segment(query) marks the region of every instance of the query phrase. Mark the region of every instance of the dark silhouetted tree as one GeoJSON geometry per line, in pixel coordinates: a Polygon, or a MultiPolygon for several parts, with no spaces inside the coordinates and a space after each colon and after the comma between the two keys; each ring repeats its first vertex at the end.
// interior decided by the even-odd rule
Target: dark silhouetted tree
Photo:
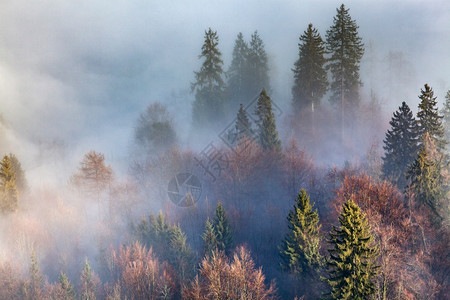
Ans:
{"type": "Polygon", "coordinates": [[[313,114],[316,105],[320,104],[320,101],[327,89],[328,84],[327,73],[324,66],[326,62],[325,53],[325,45],[318,31],[314,28],[312,24],[309,24],[307,30],[300,36],[299,53],[299,57],[294,66],[294,85],[292,89],[292,93],[293,97],[292,102],[294,111],[298,111],[303,108],[310,107],[313,114]]]}
{"type": "Polygon", "coordinates": [[[238,33],[233,50],[232,57],[232,61],[227,73],[228,80],[227,85],[227,96],[230,100],[231,109],[234,111],[239,103],[245,103],[249,101],[247,93],[247,89],[248,75],[247,70],[248,66],[247,62],[248,52],[249,51],[247,43],[245,41],[242,33],[238,33]]]}
{"type": "Polygon", "coordinates": [[[275,117],[272,108],[271,100],[267,93],[265,89],[263,89],[258,99],[256,108],[255,113],[258,119],[256,121],[259,128],[259,142],[261,146],[264,150],[281,152],[281,142],[278,137],[278,132],[276,126],[275,117]]]}
{"type": "Polygon", "coordinates": [[[287,218],[289,230],[282,243],[280,249],[281,265],[283,269],[287,270],[300,278],[317,275],[323,262],[322,257],[319,251],[321,239],[320,231],[319,218],[317,210],[313,211],[309,196],[303,188],[298,195],[293,209],[290,210],[287,218]]]}
{"type": "Polygon", "coordinates": [[[251,124],[247,115],[247,113],[244,109],[242,104],[240,104],[240,106],[239,110],[237,114],[236,124],[235,125],[236,133],[238,141],[244,138],[250,138],[253,136],[253,132],[251,124]]]}
{"type": "Polygon", "coordinates": [[[419,133],[417,123],[410,109],[406,103],[402,101],[402,106],[394,113],[390,122],[391,128],[387,131],[383,148],[385,150],[385,154],[383,158],[382,170],[385,177],[389,179],[400,188],[404,188],[407,184],[406,179],[406,172],[409,166],[417,156],[419,148],[420,133],[419,133]]]}
{"type": "Polygon", "coordinates": [[[166,106],[160,103],[153,103],[147,107],[145,112],[140,115],[135,128],[135,139],[138,147],[147,154],[157,154],[170,148],[176,144],[176,134],[172,124],[172,120],[166,106]]]}
{"type": "Polygon", "coordinates": [[[12,212],[16,210],[18,206],[18,193],[16,183],[16,176],[14,172],[12,163],[9,156],[5,155],[3,159],[0,163],[0,208],[3,213],[7,213],[12,212]]]}
{"type": "Polygon", "coordinates": [[[233,239],[230,225],[227,217],[223,208],[222,203],[219,202],[216,209],[214,218],[212,223],[214,231],[216,235],[217,243],[217,248],[219,251],[223,251],[228,254],[230,250],[233,243],[233,239]]]}
{"type": "Polygon", "coordinates": [[[345,112],[358,105],[360,100],[359,95],[360,78],[359,77],[360,61],[364,53],[364,46],[358,32],[358,27],[356,23],[349,14],[349,9],[345,9],[343,3],[337,10],[337,15],[334,17],[333,24],[326,34],[327,49],[331,56],[327,67],[331,72],[332,81],[331,82],[331,95],[330,102],[339,105],[341,111],[342,133],[344,129],[344,123],[346,116],[345,112]]]}
{"type": "Polygon", "coordinates": [[[423,136],[423,134],[428,133],[433,140],[439,152],[443,153],[446,144],[444,136],[444,128],[442,124],[443,116],[439,115],[436,98],[432,89],[428,84],[424,84],[424,90],[421,89],[421,95],[419,95],[420,101],[417,116],[419,127],[420,132],[423,136]]]}
{"type": "Polygon", "coordinates": [[[332,299],[368,299],[375,291],[375,277],[377,270],[376,261],[378,249],[373,245],[373,237],[370,231],[370,227],[365,216],[357,205],[352,200],[348,200],[344,205],[339,218],[340,228],[333,227],[329,242],[332,247],[329,251],[330,256],[327,262],[328,275],[327,280],[332,289],[331,293],[332,299]]]}
{"type": "Polygon", "coordinates": [[[443,117],[443,123],[445,135],[445,139],[448,145],[450,142],[450,90],[448,90],[446,95],[445,98],[445,102],[443,107],[441,111],[441,113],[443,117]]]}
{"type": "Polygon", "coordinates": [[[203,59],[203,62],[199,72],[195,72],[195,82],[191,85],[192,91],[195,91],[195,100],[193,104],[193,124],[198,127],[209,126],[222,118],[223,118],[223,104],[224,99],[223,95],[225,86],[223,78],[224,72],[222,68],[223,62],[221,57],[222,55],[218,48],[219,39],[217,33],[210,28],[205,33],[205,40],[199,58],[203,59]]]}
{"type": "Polygon", "coordinates": [[[270,83],[269,73],[268,58],[265,49],[264,43],[256,30],[251,36],[251,41],[250,41],[247,59],[247,74],[248,82],[246,83],[247,93],[247,97],[250,98],[249,100],[263,88],[264,88],[270,91],[271,88],[270,83]]]}

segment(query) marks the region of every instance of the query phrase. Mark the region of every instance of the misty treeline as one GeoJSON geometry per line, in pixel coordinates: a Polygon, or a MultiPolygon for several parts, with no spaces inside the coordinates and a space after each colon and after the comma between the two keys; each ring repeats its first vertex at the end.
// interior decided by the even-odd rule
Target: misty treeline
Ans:
{"type": "MultiPolygon", "coordinates": [[[[281,120],[271,93],[268,58],[261,38],[256,30],[247,42],[242,34],[237,35],[230,67],[224,72],[217,32],[207,30],[199,58],[202,64],[191,87],[195,95],[192,119],[193,136],[205,127],[222,131],[230,118],[233,122],[224,132],[225,142],[197,153],[183,145],[167,107],[160,103],[152,103],[136,122],[130,155],[128,176],[120,176],[109,166],[103,153],[92,151],[84,154],[65,187],[28,187],[25,172],[15,154],[6,154],[0,164],[0,208],[2,213],[0,259],[0,299],[278,299],[449,299],[450,263],[449,194],[450,90],[446,96],[440,111],[432,87],[427,84],[420,90],[418,111],[415,116],[405,100],[392,116],[386,133],[382,127],[383,115],[375,94],[367,102],[360,94],[359,64],[365,50],[356,23],[342,4],[323,40],[311,23],[300,37],[298,60],[293,63],[292,104],[281,120]],[[182,171],[201,178],[202,196],[186,207],[180,207],[169,201],[167,184],[182,171]],[[374,139],[364,158],[346,163],[341,167],[319,165],[313,157],[334,155],[365,145],[369,137],[374,139]],[[321,147],[327,140],[332,140],[331,146],[321,147]]],[[[183,196],[193,197],[189,188],[183,196]]]]}

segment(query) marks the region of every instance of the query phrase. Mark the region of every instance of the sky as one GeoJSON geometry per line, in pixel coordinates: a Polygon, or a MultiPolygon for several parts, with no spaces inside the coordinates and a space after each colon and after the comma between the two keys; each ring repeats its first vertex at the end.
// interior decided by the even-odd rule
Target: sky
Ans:
{"type": "MultiPolygon", "coordinates": [[[[58,167],[70,171],[88,150],[102,151],[109,161],[120,164],[127,156],[136,120],[148,104],[158,101],[165,103],[172,114],[180,136],[186,138],[188,134],[194,95],[190,93],[190,84],[201,63],[198,58],[205,30],[210,27],[218,33],[225,69],[229,67],[234,40],[241,31],[247,40],[256,29],[264,42],[270,61],[273,90],[272,98],[286,109],[289,105],[292,82],[292,66],[298,55],[298,39],[309,23],[313,24],[324,38],[341,1],[210,1],[160,1],[140,0],[76,1],[44,0],[40,1],[2,0],[0,6],[0,112],[2,119],[0,150],[17,153],[25,169],[41,177],[44,169],[56,157],[68,157],[69,163],[58,167]]],[[[415,111],[422,85],[429,82],[441,102],[450,85],[450,1],[379,1],[348,1],[344,3],[359,26],[359,32],[366,46],[366,53],[361,64],[361,77],[365,94],[375,91],[388,112],[393,110],[406,100],[415,111]],[[401,71],[391,72],[386,59],[390,51],[401,55],[401,71]]]]}

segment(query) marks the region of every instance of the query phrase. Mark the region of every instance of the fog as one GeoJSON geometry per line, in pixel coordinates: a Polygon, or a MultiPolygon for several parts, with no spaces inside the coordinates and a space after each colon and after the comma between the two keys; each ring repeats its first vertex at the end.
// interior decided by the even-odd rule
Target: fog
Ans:
{"type": "MultiPolygon", "coordinates": [[[[79,1],[41,1],[3,0],[0,5],[0,154],[15,153],[21,161],[31,188],[38,189],[66,185],[85,153],[92,150],[104,153],[107,163],[111,164],[118,178],[126,178],[129,172],[130,149],[137,119],[150,103],[160,102],[166,105],[173,118],[180,145],[199,151],[211,141],[218,140],[217,134],[194,140],[191,127],[191,106],[195,96],[189,89],[202,62],[198,59],[206,30],[210,27],[219,34],[219,48],[223,54],[224,70],[228,68],[236,35],[241,31],[247,40],[256,29],[264,42],[269,59],[272,88],[270,97],[283,111],[283,118],[289,114],[293,79],[292,67],[298,56],[298,39],[309,23],[313,23],[324,39],[326,31],[331,25],[340,1],[210,1],[145,1],[141,0],[79,1]]],[[[416,113],[420,90],[426,82],[433,87],[440,106],[450,85],[450,1],[392,1],[348,1],[344,3],[359,26],[359,33],[365,45],[365,53],[361,63],[362,98],[369,99],[372,92],[376,95],[384,111],[379,130],[373,134],[379,137],[383,135],[392,112],[405,100],[416,113]],[[389,53],[397,60],[390,62],[389,53]]],[[[82,216],[86,227],[74,229],[83,211],[72,202],[68,209],[73,211],[68,231],[83,239],[92,216],[82,216]]],[[[313,157],[328,166],[341,164],[355,156],[341,152],[326,154],[318,151],[322,157],[313,157]]],[[[63,212],[58,209],[56,220],[46,226],[53,228],[64,221],[63,212]]],[[[288,135],[281,116],[277,121],[285,143],[288,135]]],[[[370,145],[366,139],[356,154],[363,155],[370,145]]],[[[88,245],[92,235],[81,248],[88,252],[97,246],[88,245]]],[[[53,198],[75,197],[65,190],[53,198]]],[[[322,101],[327,102],[328,94],[322,101]]]]}

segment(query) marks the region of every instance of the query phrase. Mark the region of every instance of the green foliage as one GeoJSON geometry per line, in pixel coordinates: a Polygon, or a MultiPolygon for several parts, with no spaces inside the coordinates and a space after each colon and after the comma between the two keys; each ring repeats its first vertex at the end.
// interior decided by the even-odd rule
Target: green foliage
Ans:
{"type": "Polygon", "coordinates": [[[242,104],[240,104],[240,107],[237,116],[235,127],[236,132],[237,136],[237,139],[240,140],[243,138],[250,138],[252,135],[252,131],[251,124],[248,117],[246,112],[244,109],[242,104]]]}
{"type": "Polygon", "coordinates": [[[212,223],[214,231],[216,235],[217,243],[217,249],[220,251],[224,251],[225,253],[229,253],[231,249],[233,243],[233,239],[228,219],[223,208],[222,204],[219,202],[216,209],[214,218],[212,223]]]}
{"type": "Polygon", "coordinates": [[[202,52],[199,58],[204,58],[200,71],[195,73],[195,81],[191,87],[193,92],[195,89],[195,100],[193,104],[193,124],[200,127],[203,126],[210,125],[214,122],[223,117],[224,84],[223,77],[224,73],[222,68],[223,64],[221,57],[222,55],[218,48],[218,40],[217,32],[213,31],[209,27],[209,30],[205,32],[205,40],[202,48],[202,52]]]}
{"type": "Polygon", "coordinates": [[[406,185],[406,172],[409,166],[414,160],[417,157],[419,140],[420,136],[417,123],[410,109],[406,103],[402,101],[402,106],[395,112],[390,122],[391,129],[387,131],[383,148],[385,152],[382,169],[384,176],[389,179],[400,188],[404,188],[406,185]]]}
{"type": "Polygon", "coordinates": [[[418,97],[422,100],[419,104],[419,109],[417,115],[420,133],[422,134],[428,133],[433,140],[437,148],[441,153],[444,151],[446,142],[444,136],[444,128],[442,124],[443,116],[439,115],[436,98],[432,89],[428,84],[424,84],[425,89],[423,91],[421,88],[421,95],[418,97]]]}
{"type": "Polygon", "coordinates": [[[9,156],[5,155],[3,159],[0,163],[0,209],[3,213],[7,213],[12,212],[16,210],[18,206],[18,192],[16,184],[16,176],[14,172],[13,165],[9,156]]]}
{"type": "Polygon", "coordinates": [[[323,263],[323,258],[319,252],[321,239],[320,231],[319,218],[317,210],[313,211],[309,196],[303,188],[299,193],[294,208],[290,210],[287,218],[289,230],[284,239],[280,248],[281,265],[283,269],[287,270],[300,278],[313,275],[317,273],[323,263]]]}
{"type": "Polygon", "coordinates": [[[191,250],[186,241],[186,237],[178,225],[172,225],[167,223],[161,211],[157,217],[150,213],[148,218],[140,221],[135,228],[135,232],[137,239],[143,243],[148,248],[152,247],[153,250],[160,259],[162,261],[167,261],[176,271],[181,281],[185,280],[192,274],[192,255],[191,250]]]}
{"type": "Polygon", "coordinates": [[[208,217],[205,224],[205,231],[203,235],[202,234],[203,244],[203,254],[206,255],[210,255],[216,250],[218,246],[217,237],[214,230],[213,226],[208,217]]]}
{"type": "Polygon", "coordinates": [[[439,163],[430,158],[428,152],[424,147],[421,148],[417,157],[410,167],[408,171],[407,177],[410,181],[410,185],[413,189],[416,201],[430,208],[434,215],[433,221],[439,221],[443,219],[440,213],[441,205],[440,201],[442,197],[442,176],[441,178],[439,163]]]}
{"type": "Polygon", "coordinates": [[[58,299],[65,300],[72,300],[76,298],[76,296],[75,291],[73,286],[70,282],[67,276],[62,272],[61,272],[59,277],[58,284],[58,299]]]}
{"type": "Polygon", "coordinates": [[[15,176],[15,180],[18,192],[21,193],[25,192],[28,188],[27,180],[26,179],[24,170],[23,170],[20,162],[16,156],[12,153],[8,155],[11,162],[13,172],[14,172],[15,176]]]}
{"type": "Polygon", "coordinates": [[[332,78],[331,85],[331,90],[332,94],[330,99],[331,103],[340,104],[342,111],[346,106],[350,107],[359,103],[359,91],[360,81],[359,77],[360,61],[364,53],[364,45],[358,34],[358,27],[349,14],[349,9],[345,9],[343,3],[337,10],[337,15],[334,17],[333,24],[326,34],[327,50],[331,55],[327,66],[331,71],[332,78]]]}
{"type": "Polygon", "coordinates": [[[339,218],[340,228],[333,227],[329,242],[332,247],[329,251],[330,256],[327,262],[328,275],[327,282],[332,287],[331,295],[333,299],[368,299],[375,291],[374,279],[378,268],[375,263],[378,253],[377,247],[373,245],[373,238],[366,218],[356,203],[349,199],[344,205],[339,218]]]}
{"type": "Polygon", "coordinates": [[[325,53],[325,48],[324,43],[318,31],[314,28],[312,24],[309,24],[307,30],[300,36],[299,53],[299,57],[294,66],[294,85],[292,89],[292,93],[293,97],[292,102],[294,111],[298,111],[303,108],[310,107],[314,113],[314,106],[319,104],[321,99],[326,92],[328,84],[327,73],[324,67],[326,62],[325,53]]]}
{"type": "Polygon", "coordinates": [[[272,151],[281,152],[281,142],[278,137],[278,132],[276,128],[275,117],[272,110],[271,100],[266,91],[264,87],[258,99],[256,108],[255,113],[258,118],[256,122],[259,127],[259,140],[261,147],[265,150],[272,151]]]}

